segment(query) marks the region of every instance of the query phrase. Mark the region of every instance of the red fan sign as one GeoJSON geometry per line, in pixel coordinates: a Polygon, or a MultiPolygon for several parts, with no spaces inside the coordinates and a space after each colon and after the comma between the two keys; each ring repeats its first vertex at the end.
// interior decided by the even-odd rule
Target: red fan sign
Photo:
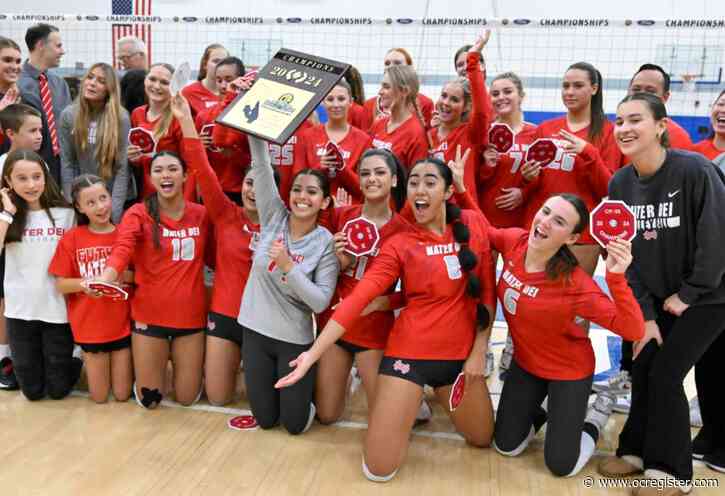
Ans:
{"type": "Polygon", "coordinates": [[[590,214],[590,231],[595,240],[605,249],[610,240],[619,238],[630,241],[636,236],[636,219],[634,214],[627,204],[619,200],[603,200],[598,206],[594,208],[590,214]]]}
{"type": "Polygon", "coordinates": [[[336,176],[337,171],[341,171],[344,169],[345,165],[344,159],[341,152],[339,148],[334,142],[328,141],[325,148],[325,155],[331,155],[335,161],[336,165],[334,168],[328,168],[328,175],[331,179],[336,176]]]}
{"type": "Polygon", "coordinates": [[[130,129],[128,137],[129,143],[140,148],[142,153],[148,154],[155,152],[156,144],[153,135],[149,130],[143,128],[137,127],[130,129]]]}
{"type": "Polygon", "coordinates": [[[380,238],[376,225],[363,217],[359,217],[349,221],[344,225],[343,230],[347,237],[347,247],[344,249],[349,253],[357,257],[367,255],[373,252],[376,248],[380,238]]]}
{"type": "Polygon", "coordinates": [[[128,300],[128,293],[119,286],[110,283],[100,282],[89,282],[87,285],[89,289],[99,292],[102,296],[110,298],[116,300],[128,300]]]}
{"type": "Polygon", "coordinates": [[[492,125],[489,131],[489,143],[500,153],[505,153],[514,145],[514,133],[508,125],[504,123],[497,123],[492,125]]]}
{"type": "Polygon", "coordinates": [[[455,411],[462,401],[465,391],[465,375],[462,371],[457,377],[454,383],[450,393],[449,400],[449,407],[450,411],[455,411]]]}
{"type": "Polygon", "coordinates": [[[241,415],[232,418],[228,420],[228,427],[235,430],[253,430],[258,428],[258,424],[255,417],[251,415],[241,415]]]}
{"type": "Polygon", "coordinates": [[[557,153],[557,146],[552,139],[537,139],[528,149],[526,155],[526,161],[536,161],[540,163],[541,167],[544,167],[555,160],[557,153]]]}

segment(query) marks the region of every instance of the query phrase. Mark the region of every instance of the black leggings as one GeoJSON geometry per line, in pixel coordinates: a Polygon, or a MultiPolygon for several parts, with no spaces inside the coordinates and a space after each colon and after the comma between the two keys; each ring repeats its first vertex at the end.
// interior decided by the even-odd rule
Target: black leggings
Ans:
{"type": "Polygon", "coordinates": [[[74,344],[70,325],[7,318],[7,332],[13,356],[13,367],[22,392],[30,400],[41,400],[46,394],[53,399],[61,399],[69,394],[77,378],[72,359],[74,344]]]}
{"type": "Polygon", "coordinates": [[[265,336],[245,327],[242,354],[244,365],[247,394],[252,412],[262,429],[269,429],[281,423],[290,434],[300,434],[307,427],[314,390],[317,366],[313,366],[301,380],[292,386],[276,390],[274,386],[278,379],[288,374],[292,369],[288,364],[301,353],[308,350],[311,345],[300,345],[281,341],[265,336]]]}
{"type": "Polygon", "coordinates": [[[578,380],[549,380],[537,377],[524,370],[513,360],[504,383],[496,418],[494,437],[496,448],[505,454],[516,455],[524,448],[531,430],[537,431],[544,423],[548,422],[545,443],[545,463],[552,473],[559,476],[571,475],[579,460],[582,435],[586,431],[596,444],[598,433],[595,427],[588,423],[585,429],[585,420],[588,404],[588,398],[591,392],[592,376],[578,380]],[[548,414],[540,405],[548,395],[548,414]]]}
{"type": "Polygon", "coordinates": [[[685,376],[697,362],[700,369],[700,387],[705,400],[702,404],[703,419],[708,418],[708,424],[717,423],[721,433],[724,420],[721,398],[722,394],[723,354],[706,353],[713,343],[718,343],[717,349],[723,350],[720,338],[725,324],[725,304],[696,306],[688,308],[681,316],[677,317],[662,310],[662,301],[655,301],[655,307],[658,313],[657,321],[663,340],[661,347],[653,340],[648,343],[634,362],[632,369],[632,398],[630,412],[619,438],[618,456],[630,455],[642,458],[645,469],[656,469],[667,473],[681,480],[690,481],[693,474],[689,407],[683,384],[685,376]]]}

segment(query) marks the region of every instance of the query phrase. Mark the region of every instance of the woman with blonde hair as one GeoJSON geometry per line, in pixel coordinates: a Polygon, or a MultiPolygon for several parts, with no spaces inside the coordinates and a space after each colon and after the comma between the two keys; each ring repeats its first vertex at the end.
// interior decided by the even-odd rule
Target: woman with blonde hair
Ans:
{"type": "Polygon", "coordinates": [[[66,199],[70,198],[71,186],[74,179],[82,174],[91,174],[99,176],[105,181],[112,198],[112,219],[115,223],[120,220],[128,194],[129,174],[127,163],[127,141],[130,125],[129,114],[121,107],[119,84],[115,71],[111,66],[105,63],[97,63],[92,66],[83,78],[81,90],[76,102],[63,111],[60,118],[61,166],[61,186],[66,199]]]}

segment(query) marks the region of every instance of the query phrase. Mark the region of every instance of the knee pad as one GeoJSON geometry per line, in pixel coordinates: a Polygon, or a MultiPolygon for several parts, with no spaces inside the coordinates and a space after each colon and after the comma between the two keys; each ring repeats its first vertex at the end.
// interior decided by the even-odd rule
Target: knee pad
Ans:
{"type": "Polygon", "coordinates": [[[391,473],[387,475],[383,476],[379,476],[372,473],[369,469],[363,455],[362,462],[362,470],[366,478],[371,481],[376,482],[387,482],[394,478],[397,473],[398,469],[395,470],[391,473]]]}
{"type": "Polygon", "coordinates": [[[135,384],[134,385],[134,395],[138,404],[146,409],[150,409],[156,407],[161,401],[163,397],[159,389],[151,389],[144,387],[141,388],[141,392],[139,393],[135,384]]]}

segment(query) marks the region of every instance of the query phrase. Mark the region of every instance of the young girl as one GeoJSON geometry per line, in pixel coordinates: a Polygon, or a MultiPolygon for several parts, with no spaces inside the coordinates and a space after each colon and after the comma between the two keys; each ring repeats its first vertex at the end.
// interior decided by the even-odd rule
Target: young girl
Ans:
{"type": "MultiPolygon", "coordinates": [[[[337,253],[342,267],[333,301],[333,306],[350,295],[387,241],[397,233],[407,229],[408,224],[391,206],[401,210],[405,202],[405,183],[404,172],[392,153],[385,150],[372,149],[365,152],[359,163],[358,172],[364,204],[335,208],[329,228],[335,235],[337,253]],[[356,258],[343,250],[347,245],[346,235],[342,230],[346,223],[362,216],[376,225],[380,238],[374,253],[356,258]]],[[[388,310],[390,303],[386,297],[382,297],[368,308],[363,317],[339,339],[321,356],[317,374],[317,383],[315,398],[318,419],[323,423],[332,423],[338,420],[344,409],[348,377],[354,360],[360,375],[369,407],[374,404],[377,373],[394,319],[393,312],[388,310]]],[[[323,329],[333,312],[329,309],[318,317],[317,327],[323,329]]]]}
{"type": "Polygon", "coordinates": [[[165,390],[166,367],[170,356],[173,363],[173,385],[176,401],[186,406],[195,402],[201,394],[206,318],[206,292],[203,279],[203,265],[209,231],[208,218],[204,207],[184,199],[183,190],[187,178],[186,163],[171,152],[164,151],[156,154],[150,163],[150,183],[156,191],[142,203],[136,204],[126,212],[118,229],[118,236],[100,280],[107,282],[115,282],[133,260],[136,288],[131,301],[131,314],[134,321],[132,332],[132,346],[135,376],[135,398],[144,408],[153,408],[160,403],[165,390]]]}
{"type": "Polygon", "coordinates": [[[308,169],[299,172],[293,179],[289,200],[290,210],[286,209],[274,184],[267,143],[249,136],[255,175],[255,196],[261,228],[251,272],[243,296],[238,321],[245,329],[243,352],[247,393],[252,411],[261,427],[267,429],[281,423],[290,434],[302,433],[309,428],[315,415],[315,408],[313,404],[314,378],[312,374],[295,386],[280,392],[274,386],[278,379],[290,371],[290,361],[309,348],[313,338],[312,314],[324,311],[332,298],[339,271],[339,264],[335,253],[332,233],[317,225],[319,211],[328,207],[331,201],[327,176],[316,170],[308,169]]]}
{"type": "MultiPolygon", "coordinates": [[[[213,123],[226,107],[226,102],[220,101],[213,106],[200,111],[196,116],[195,122],[197,130],[205,146],[209,163],[219,179],[222,189],[226,195],[238,205],[243,205],[242,195],[243,171],[249,167],[250,159],[247,139],[241,139],[222,147],[213,145],[213,130],[217,125],[213,123]],[[210,125],[214,127],[209,130],[210,125]]],[[[236,57],[225,57],[216,66],[216,87],[222,99],[228,96],[236,95],[234,84],[246,72],[243,62],[236,57]]]]}
{"type": "Polygon", "coordinates": [[[633,242],[634,261],[627,275],[645,318],[645,336],[634,345],[631,410],[619,438],[617,456],[602,461],[598,470],[604,475],[618,478],[644,471],[646,478],[677,479],[685,485],[660,493],[655,485],[639,489],[639,495],[688,493],[692,475],[693,444],[690,438],[689,408],[683,385],[686,374],[694,366],[703,426],[694,443],[707,465],[716,470],[725,470],[725,445],[720,381],[723,375],[722,358],[725,354],[725,284],[723,280],[725,261],[721,255],[724,238],[720,229],[712,227],[725,225],[725,186],[720,172],[702,155],[667,148],[667,115],[663,102],[654,95],[639,93],[627,97],[618,105],[615,135],[622,152],[632,158],[632,164],[617,172],[610,183],[609,197],[631,205],[637,218],[637,235],[633,242]]]}
{"type": "Polygon", "coordinates": [[[310,168],[319,170],[328,175],[332,197],[336,196],[338,188],[343,188],[351,197],[353,203],[359,204],[361,200],[360,185],[356,168],[361,155],[371,144],[371,139],[368,134],[348,123],[348,115],[351,103],[351,88],[342,79],[326,96],[322,103],[328,115],[327,122],[307,129],[299,135],[299,143],[295,149],[295,156],[292,172],[293,176],[303,169],[310,168]],[[333,154],[328,154],[326,147],[329,142],[334,143],[342,156],[343,161],[340,165],[333,154]]]}
{"type": "Polygon", "coordinates": [[[467,52],[467,79],[460,78],[444,85],[436,105],[439,124],[430,131],[433,155],[446,162],[453,160],[458,146],[465,150],[472,149],[469,155],[469,162],[465,169],[465,182],[466,190],[470,191],[477,202],[477,175],[479,167],[479,159],[482,155],[487,138],[485,132],[488,128],[490,117],[485,111],[486,107],[485,102],[489,99],[479,65],[481,53],[491,35],[488,29],[467,52]]]}
{"type": "Polygon", "coordinates": [[[197,81],[183,88],[181,92],[190,104],[194,116],[206,109],[215,106],[220,100],[220,94],[219,89],[216,84],[216,68],[218,63],[229,55],[228,51],[221,44],[216,43],[206,46],[202,57],[200,63],[197,81]]]}
{"type": "Polygon", "coordinates": [[[297,357],[292,363],[294,370],[277,384],[284,388],[300,380],[310,380],[308,371],[326,350],[357,322],[362,311],[377,296],[384,294],[400,277],[406,304],[395,322],[386,346],[375,388],[375,401],[371,408],[362,464],[363,472],[370,480],[383,482],[392,479],[405,458],[411,432],[426,384],[434,388],[436,396],[449,414],[456,428],[470,444],[480,447],[488,446],[493,432],[493,412],[487,387],[483,377],[485,357],[494,305],[494,273],[486,231],[486,221],[479,212],[460,209],[447,201],[453,194],[451,169],[440,160],[433,158],[418,162],[411,170],[407,186],[407,197],[416,221],[410,230],[394,236],[384,244],[379,255],[350,295],[342,301],[310,350],[297,357]],[[466,375],[465,394],[456,411],[448,411],[447,405],[453,383],[461,372],[466,375]]]}
{"type": "Polygon", "coordinates": [[[702,154],[709,159],[722,170],[725,171],[725,90],[723,90],[712,104],[711,113],[712,136],[694,145],[694,150],[702,154]]]}
{"type": "Polygon", "coordinates": [[[389,109],[390,115],[376,120],[370,130],[375,148],[383,148],[393,152],[406,170],[418,161],[426,157],[430,146],[423,124],[419,116],[419,109],[416,97],[418,93],[419,83],[418,78],[414,70],[409,65],[391,65],[386,70],[379,94],[381,101],[389,109]]]}
{"type": "MultiPolygon", "coordinates": [[[[178,122],[174,119],[170,104],[171,96],[169,87],[174,68],[170,64],[158,63],[151,66],[144,82],[145,91],[148,104],[137,108],[131,115],[131,128],[140,127],[151,131],[156,145],[153,153],[143,153],[139,147],[132,144],[128,145],[128,159],[135,167],[142,167],[144,179],[141,198],[147,199],[157,193],[151,181],[150,166],[154,153],[167,151],[178,156],[182,137],[178,122]]],[[[193,179],[185,182],[184,193],[184,198],[191,200],[195,197],[195,185],[193,179]]]]}
{"type": "Polygon", "coordinates": [[[539,427],[548,421],[544,453],[546,465],[557,476],[572,476],[580,471],[593,454],[598,439],[610,414],[614,398],[599,396],[593,407],[587,411],[594,370],[594,352],[586,331],[574,323],[577,316],[591,320],[628,339],[639,339],[643,334],[644,320],[623,274],[632,259],[630,242],[612,240],[607,247],[607,284],[614,298],[614,303],[579,266],[570,249],[587,225],[589,214],[583,201],[574,195],[562,194],[550,198],[538,212],[529,232],[516,228],[505,229],[489,228],[492,246],[504,257],[504,268],[497,290],[514,344],[514,355],[501,395],[495,429],[495,448],[505,456],[517,456],[523,452],[539,427]],[[540,405],[548,396],[548,411],[544,412],[540,405]]]}
{"type": "Polygon", "coordinates": [[[63,198],[41,157],[34,152],[20,149],[10,153],[5,163],[0,191],[3,207],[0,217],[0,241],[5,249],[6,264],[4,277],[5,299],[5,315],[10,346],[14,361],[14,370],[21,389],[27,400],[38,400],[47,395],[54,399],[62,399],[68,394],[80,375],[82,363],[72,357],[73,341],[63,296],[56,290],[53,279],[48,273],[48,267],[61,237],[74,225],[74,211],[63,198]]]}
{"type": "MultiPolygon", "coordinates": [[[[259,218],[254,189],[255,172],[249,169],[242,173],[241,207],[230,200],[221,187],[221,183],[207,160],[202,143],[195,130],[189,107],[182,97],[172,99],[172,108],[184,134],[184,157],[192,171],[196,172],[202,197],[215,231],[216,247],[216,267],[213,291],[206,332],[205,389],[208,400],[213,405],[222,406],[232,401],[235,390],[243,342],[243,329],[237,321],[241,299],[252,265],[252,259],[259,236],[259,218]]],[[[222,70],[220,64],[217,75],[222,70]]]]}
{"type": "MultiPolygon", "coordinates": [[[[365,101],[364,107],[368,115],[369,129],[375,121],[388,115],[390,111],[391,102],[378,95],[365,101]]],[[[410,110],[416,112],[421,120],[425,129],[429,129],[434,111],[434,102],[428,97],[418,92],[414,97],[415,106],[410,105],[410,110]]],[[[384,71],[393,66],[407,66],[413,69],[413,61],[411,56],[408,51],[403,48],[392,48],[386,54],[384,58],[384,71]]]]}
{"type": "Polygon", "coordinates": [[[59,135],[61,146],[61,174],[62,188],[66,198],[70,198],[71,186],[75,178],[81,174],[96,174],[106,181],[112,202],[112,222],[119,223],[128,194],[129,174],[127,162],[128,137],[130,126],[128,113],[120,106],[119,87],[116,73],[110,65],[103,63],[97,63],[92,66],[83,78],[81,94],[74,104],[63,111],[60,117],[59,135]]]}
{"type": "Polygon", "coordinates": [[[520,227],[523,223],[523,216],[525,196],[528,192],[528,184],[522,177],[521,172],[527,148],[534,140],[536,126],[525,121],[521,105],[525,95],[521,80],[515,73],[507,72],[496,76],[491,83],[491,95],[493,107],[496,116],[494,123],[502,123],[508,125],[514,133],[514,144],[506,153],[498,153],[491,145],[484,153],[484,165],[479,174],[478,200],[482,211],[490,223],[496,227],[520,227]]]}
{"type": "Polygon", "coordinates": [[[77,212],[79,226],[65,233],[58,246],[49,268],[49,273],[56,277],[56,289],[65,295],[69,318],[74,340],[83,349],[90,396],[96,403],[105,403],[111,390],[117,401],[125,401],[130,397],[133,375],[131,356],[130,319],[130,306],[128,301],[111,301],[99,298],[98,293],[90,289],[87,284],[101,275],[118,233],[111,221],[112,198],[103,179],[97,176],[83,174],[74,180],[71,189],[71,196],[77,212]]]}

